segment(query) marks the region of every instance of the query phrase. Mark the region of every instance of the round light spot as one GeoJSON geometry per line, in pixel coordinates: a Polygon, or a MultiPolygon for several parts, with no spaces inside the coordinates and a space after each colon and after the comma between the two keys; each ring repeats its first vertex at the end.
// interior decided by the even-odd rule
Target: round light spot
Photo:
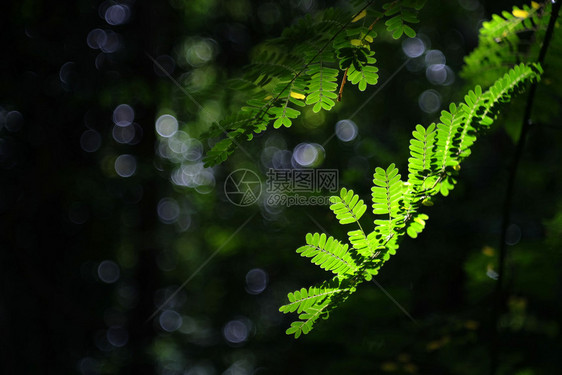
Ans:
{"type": "Polygon", "coordinates": [[[199,67],[205,64],[214,58],[216,51],[216,43],[213,39],[207,38],[190,38],[185,42],[184,47],[185,54],[184,57],[186,62],[190,65],[194,67],[199,67]]]}
{"type": "Polygon", "coordinates": [[[314,143],[301,143],[294,148],[293,155],[293,160],[298,166],[305,167],[314,167],[318,165],[323,161],[324,155],[324,151],[323,147],[318,144],[314,143]]]}
{"type": "Polygon", "coordinates": [[[20,130],[23,126],[24,121],[23,116],[19,111],[11,111],[6,114],[5,119],[5,129],[11,132],[16,132],[20,130]]]}
{"type": "Polygon", "coordinates": [[[173,332],[182,327],[183,321],[182,317],[175,311],[171,310],[165,310],[160,314],[159,321],[161,328],[165,331],[169,332],[173,332]]]}
{"type": "Polygon", "coordinates": [[[415,37],[406,39],[402,42],[402,49],[405,55],[411,58],[415,58],[420,56],[426,51],[426,47],[421,38],[415,37]]]}
{"type": "Polygon", "coordinates": [[[521,229],[518,225],[514,224],[510,224],[507,229],[505,241],[507,245],[511,246],[515,245],[520,242],[522,235],[521,229]]]}
{"type": "Polygon", "coordinates": [[[171,138],[166,138],[162,141],[167,142],[168,147],[171,151],[179,156],[183,156],[188,150],[192,140],[187,133],[182,131],[177,131],[171,138]]]}
{"type": "Polygon", "coordinates": [[[270,147],[272,146],[268,147],[264,147],[264,148],[261,153],[260,158],[262,165],[267,168],[272,168],[272,161],[273,155],[280,150],[276,147],[270,147]]]}
{"type": "Polygon", "coordinates": [[[158,217],[163,223],[167,224],[171,224],[177,221],[180,214],[180,208],[178,204],[174,199],[170,198],[164,198],[159,201],[157,208],[158,217]]]}
{"type": "Polygon", "coordinates": [[[95,359],[90,357],[84,357],[79,361],[78,366],[81,375],[96,375],[100,373],[101,364],[95,359]]]}
{"type": "Polygon", "coordinates": [[[337,122],[335,128],[336,136],[341,140],[345,142],[349,142],[353,140],[357,137],[358,133],[358,126],[352,121],[347,119],[343,120],[337,122]]]}
{"type": "Polygon", "coordinates": [[[188,148],[186,152],[184,153],[185,157],[186,160],[194,162],[194,161],[198,161],[202,158],[203,154],[203,146],[201,142],[199,140],[195,139],[190,139],[188,144],[188,148]]]}
{"type": "Polygon", "coordinates": [[[96,69],[101,70],[107,58],[105,53],[102,52],[98,54],[95,59],[95,63],[96,69]]]}
{"type": "Polygon", "coordinates": [[[250,294],[256,295],[262,293],[266,289],[268,281],[268,274],[263,270],[259,268],[256,268],[249,271],[246,275],[246,291],[250,294]]]}
{"type": "Polygon", "coordinates": [[[451,68],[446,65],[442,64],[434,64],[427,67],[426,72],[426,77],[431,84],[437,85],[441,85],[446,86],[451,85],[454,81],[454,73],[451,68]]]}
{"type": "Polygon", "coordinates": [[[113,53],[117,51],[121,46],[121,36],[117,33],[114,32],[110,30],[106,30],[105,32],[106,36],[106,39],[104,44],[100,46],[101,51],[105,52],[106,53],[113,53]]]}
{"type": "Polygon", "coordinates": [[[107,36],[104,30],[97,28],[90,31],[87,36],[87,43],[90,48],[95,49],[99,49],[106,44],[107,40],[107,36]]]}
{"type": "Polygon", "coordinates": [[[75,63],[70,61],[62,65],[59,71],[59,79],[60,79],[62,83],[69,84],[71,80],[76,74],[74,70],[75,63]]]}
{"type": "Polygon", "coordinates": [[[106,337],[108,342],[115,347],[122,347],[126,345],[128,341],[129,337],[127,330],[120,326],[112,326],[107,330],[106,337]]]}
{"type": "Polygon", "coordinates": [[[136,132],[136,128],[133,123],[127,126],[121,126],[115,125],[113,126],[112,135],[115,141],[122,144],[126,144],[132,142],[135,137],[136,132]]]}
{"type": "Polygon", "coordinates": [[[425,62],[427,66],[429,66],[435,64],[446,64],[446,59],[443,53],[439,50],[430,50],[426,53],[425,58],[425,62]]]}
{"type": "Polygon", "coordinates": [[[83,132],[80,138],[80,143],[81,147],[84,151],[89,153],[97,151],[100,148],[102,139],[100,134],[94,130],[90,129],[83,132]]]}
{"type": "Polygon", "coordinates": [[[131,177],[135,173],[137,166],[136,159],[131,155],[126,154],[118,156],[115,162],[114,167],[117,174],[122,177],[131,177]]]}
{"type": "Polygon", "coordinates": [[[120,275],[120,270],[118,265],[114,262],[109,260],[105,260],[99,264],[97,272],[100,279],[102,281],[109,284],[114,283],[119,279],[120,275]]]}
{"type": "Polygon", "coordinates": [[[76,202],[71,205],[68,211],[68,215],[70,220],[75,224],[80,225],[85,223],[89,218],[90,214],[87,206],[81,203],[76,202]]]}
{"type": "Polygon", "coordinates": [[[161,116],[157,119],[155,127],[158,134],[163,137],[166,138],[172,137],[178,130],[178,121],[174,116],[167,114],[161,116]]]}
{"type": "Polygon", "coordinates": [[[115,125],[124,127],[129,125],[133,122],[135,113],[132,107],[127,104],[119,104],[115,109],[113,113],[113,121],[115,125]]]}
{"type": "Polygon", "coordinates": [[[129,145],[135,145],[139,143],[142,139],[143,133],[143,129],[138,123],[134,122],[132,125],[134,128],[134,135],[133,139],[128,142],[129,145]]]}
{"type": "Polygon", "coordinates": [[[195,176],[195,181],[196,185],[195,188],[198,193],[203,194],[208,194],[212,192],[214,187],[216,183],[214,175],[210,169],[207,169],[202,171],[202,172],[195,176]]]}
{"type": "Polygon", "coordinates": [[[230,343],[235,344],[239,344],[244,342],[247,340],[249,333],[249,328],[245,322],[241,320],[230,320],[225,326],[223,330],[223,334],[226,340],[230,343]]]}
{"type": "Polygon", "coordinates": [[[278,150],[273,154],[272,161],[273,168],[278,169],[286,169],[291,168],[292,153],[288,150],[278,150]]]}
{"type": "Polygon", "coordinates": [[[113,25],[119,25],[127,22],[130,16],[130,10],[128,6],[124,5],[115,4],[108,7],[105,13],[105,19],[108,24],[113,25]]]}
{"type": "Polygon", "coordinates": [[[434,90],[426,90],[419,96],[418,101],[419,106],[421,110],[427,113],[433,113],[439,110],[441,106],[441,98],[438,92],[434,90]]]}

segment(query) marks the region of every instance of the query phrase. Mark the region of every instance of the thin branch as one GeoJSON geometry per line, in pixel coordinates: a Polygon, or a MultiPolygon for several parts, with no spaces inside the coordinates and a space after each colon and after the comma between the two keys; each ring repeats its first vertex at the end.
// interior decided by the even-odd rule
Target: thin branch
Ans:
{"type": "MultiPolygon", "coordinates": [[[[505,263],[507,254],[506,235],[511,218],[512,205],[513,199],[516,176],[520,161],[522,157],[527,135],[532,123],[531,120],[531,115],[538,83],[536,81],[531,85],[528,97],[523,118],[521,133],[518,140],[514,156],[510,168],[503,209],[499,250],[499,255],[498,278],[495,289],[494,307],[492,311],[492,329],[491,352],[490,374],[495,375],[499,364],[500,348],[501,341],[498,329],[498,323],[504,304],[503,284],[505,276],[505,263]]],[[[545,36],[538,58],[538,63],[543,64],[550,43],[562,1],[559,1],[553,4],[551,15],[545,36]]]]}

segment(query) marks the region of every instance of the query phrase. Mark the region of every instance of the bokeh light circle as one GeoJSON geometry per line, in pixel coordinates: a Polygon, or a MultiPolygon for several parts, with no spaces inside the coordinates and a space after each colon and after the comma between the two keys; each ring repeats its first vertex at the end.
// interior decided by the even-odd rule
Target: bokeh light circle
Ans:
{"type": "Polygon", "coordinates": [[[421,56],[426,51],[426,47],[422,39],[417,37],[413,37],[415,38],[411,38],[405,39],[402,43],[402,49],[405,55],[411,58],[415,58],[421,56]]]}
{"type": "Polygon", "coordinates": [[[104,30],[97,28],[90,31],[87,36],[87,43],[90,48],[95,49],[99,49],[106,44],[107,40],[107,36],[104,30]]]}
{"type": "Polygon", "coordinates": [[[247,272],[245,279],[246,281],[246,291],[250,294],[256,295],[262,293],[266,289],[268,281],[268,274],[263,270],[259,268],[254,268],[247,272]]]}
{"type": "Polygon", "coordinates": [[[168,114],[166,114],[159,117],[156,121],[155,127],[158,134],[163,137],[166,138],[172,137],[178,130],[178,123],[177,119],[173,116],[168,114]]]}
{"type": "Polygon", "coordinates": [[[336,135],[340,140],[345,142],[349,142],[353,140],[357,137],[358,133],[358,128],[356,124],[350,120],[346,119],[337,122],[335,128],[336,135]]]}
{"type": "Polygon", "coordinates": [[[230,321],[225,325],[223,330],[223,334],[225,338],[229,343],[236,344],[240,344],[244,342],[248,339],[249,333],[249,328],[245,321],[240,319],[236,319],[230,321]]]}
{"type": "Polygon", "coordinates": [[[118,265],[114,262],[109,260],[103,260],[99,265],[97,271],[99,279],[105,283],[109,284],[114,283],[119,280],[120,274],[120,269],[118,265]]]}
{"type": "Polygon", "coordinates": [[[137,165],[136,160],[134,156],[128,154],[124,154],[116,158],[114,165],[115,170],[117,174],[121,177],[125,177],[125,178],[133,176],[136,171],[137,165]]]}
{"type": "Polygon", "coordinates": [[[106,333],[106,337],[108,342],[115,347],[122,347],[126,345],[129,339],[129,335],[127,331],[123,327],[119,326],[113,326],[108,329],[106,333]]]}
{"type": "Polygon", "coordinates": [[[82,149],[86,152],[91,153],[96,151],[100,148],[102,139],[100,134],[94,130],[90,129],[83,132],[80,138],[80,144],[82,149]]]}
{"type": "Polygon", "coordinates": [[[429,66],[435,64],[446,64],[446,59],[443,53],[439,50],[430,50],[426,52],[425,56],[425,60],[426,66],[429,66]]]}
{"type": "Polygon", "coordinates": [[[116,25],[120,25],[128,21],[130,14],[130,10],[128,6],[119,4],[115,4],[108,7],[105,13],[105,19],[107,23],[114,26],[116,25]]]}
{"type": "Polygon", "coordinates": [[[113,121],[115,125],[120,126],[124,126],[122,127],[129,126],[133,122],[135,113],[133,109],[130,105],[126,104],[119,104],[115,109],[113,113],[113,121]]]}
{"type": "Polygon", "coordinates": [[[175,199],[169,198],[164,198],[159,201],[157,206],[157,210],[158,216],[161,221],[166,224],[171,224],[177,221],[180,214],[180,208],[178,204],[175,199]]]}
{"type": "Polygon", "coordinates": [[[173,310],[165,310],[160,314],[159,319],[159,324],[163,330],[169,332],[173,332],[179,329],[183,325],[183,320],[180,314],[173,310]]]}
{"type": "Polygon", "coordinates": [[[319,165],[323,161],[325,152],[322,146],[318,144],[314,143],[301,143],[296,146],[293,151],[292,159],[296,165],[294,167],[315,167],[319,165]]]}
{"type": "Polygon", "coordinates": [[[429,89],[421,93],[418,99],[418,103],[420,108],[423,112],[430,113],[434,113],[441,108],[441,97],[437,91],[429,89]]]}

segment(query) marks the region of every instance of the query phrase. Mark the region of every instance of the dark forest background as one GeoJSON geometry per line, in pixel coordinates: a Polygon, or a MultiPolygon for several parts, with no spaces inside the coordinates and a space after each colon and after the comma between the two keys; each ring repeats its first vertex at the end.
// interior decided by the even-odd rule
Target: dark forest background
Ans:
{"type": "MultiPolygon", "coordinates": [[[[491,318],[502,205],[518,120],[500,122],[478,145],[461,171],[459,187],[428,210],[428,227],[417,240],[405,239],[397,255],[383,268],[377,282],[416,320],[410,320],[374,283],[362,285],[358,293],[311,333],[297,340],[284,334],[291,320],[277,311],[289,291],[323,280],[326,274],[295,253],[307,233],[325,229],[332,234],[343,235],[327,206],[270,207],[261,203],[239,208],[228,201],[223,187],[228,174],[240,168],[252,169],[264,180],[271,162],[271,147],[289,154],[301,142],[323,143],[333,135],[336,123],[349,117],[378,87],[369,88],[364,94],[346,86],[343,102],[329,113],[307,114],[289,129],[270,130],[244,146],[251,158],[239,150],[225,163],[208,171],[202,169],[199,136],[214,120],[236,110],[224,88],[226,80],[241,74],[255,44],[276,36],[299,18],[328,6],[351,7],[346,2],[229,0],[109,1],[52,2],[28,0],[5,4],[1,12],[0,105],[0,372],[4,374],[289,374],[486,374],[490,361],[491,318]],[[176,138],[162,137],[154,128],[160,118],[180,125],[176,138]]],[[[512,222],[509,228],[505,310],[500,318],[501,374],[556,374],[562,369],[562,296],[561,259],[562,212],[560,203],[561,123],[532,127],[517,179],[512,222]]],[[[410,135],[415,126],[438,120],[438,109],[462,98],[467,84],[458,77],[465,55],[475,47],[480,22],[515,4],[508,1],[458,0],[426,3],[417,29],[426,53],[413,59],[352,119],[358,130],[356,138],[347,142],[335,136],[324,145],[324,157],[317,167],[339,169],[339,185],[354,189],[368,199],[373,170],[394,162],[405,171],[410,135]],[[448,81],[431,81],[425,72],[433,57],[448,66],[448,81]],[[423,104],[423,93],[438,101],[423,104]]],[[[382,37],[377,52],[382,83],[407,60],[402,42],[382,37]]],[[[512,108],[524,107],[524,97],[512,108]]]]}

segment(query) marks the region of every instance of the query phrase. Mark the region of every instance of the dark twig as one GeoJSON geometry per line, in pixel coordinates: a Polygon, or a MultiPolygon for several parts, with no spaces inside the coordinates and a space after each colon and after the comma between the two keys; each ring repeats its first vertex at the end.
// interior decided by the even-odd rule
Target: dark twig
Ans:
{"type": "MultiPolygon", "coordinates": [[[[494,307],[492,311],[492,330],[490,374],[495,375],[499,364],[499,360],[501,344],[500,335],[498,329],[498,324],[504,305],[505,296],[503,290],[503,284],[505,276],[505,263],[507,252],[506,237],[507,229],[511,219],[512,204],[517,171],[523,154],[527,135],[531,126],[531,115],[538,83],[534,82],[530,88],[523,118],[521,132],[516,147],[513,159],[509,169],[509,174],[503,209],[499,250],[499,254],[498,277],[494,294],[494,307]]],[[[545,36],[538,58],[538,63],[543,64],[554,29],[555,24],[562,1],[559,1],[553,4],[551,15],[545,36]]]]}

